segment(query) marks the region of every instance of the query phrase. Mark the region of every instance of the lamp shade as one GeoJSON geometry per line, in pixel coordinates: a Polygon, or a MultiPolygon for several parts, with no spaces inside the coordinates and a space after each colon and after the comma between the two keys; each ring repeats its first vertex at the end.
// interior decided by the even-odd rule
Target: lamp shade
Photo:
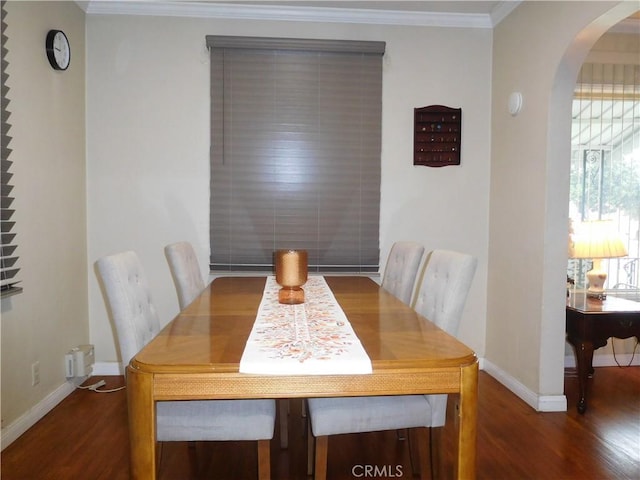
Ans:
{"type": "Polygon", "coordinates": [[[572,237],[569,254],[571,258],[584,259],[603,259],[608,258],[623,257],[627,255],[627,250],[620,236],[613,227],[611,221],[589,221],[579,224],[576,228],[576,232],[572,237]]]}
{"type": "Polygon", "coordinates": [[[614,230],[610,221],[591,221],[583,223],[576,228],[576,232],[571,238],[569,246],[569,253],[571,258],[584,259],[593,259],[592,269],[585,274],[589,285],[587,291],[587,298],[599,301],[607,299],[604,287],[607,277],[607,272],[601,267],[602,259],[627,256],[627,250],[618,233],[614,230]]]}

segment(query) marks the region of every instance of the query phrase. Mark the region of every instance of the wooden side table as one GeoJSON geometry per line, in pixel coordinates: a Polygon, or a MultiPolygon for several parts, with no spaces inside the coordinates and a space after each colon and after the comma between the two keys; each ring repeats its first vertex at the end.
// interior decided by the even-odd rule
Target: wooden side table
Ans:
{"type": "Polygon", "coordinates": [[[628,338],[634,336],[640,340],[640,302],[614,297],[610,295],[604,300],[600,301],[587,298],[585,293],[580,292],[571,295],[567,300],[566,309],[566,339],[573,346],[576,358],[579,383],[579,392],[580,396],[577,406],[578,412],[582,414],[586,411],[586,390],[588,377],[593,375],[594,371],[592,363],[594,350],[606,345],[608,338],[628,338]]]}

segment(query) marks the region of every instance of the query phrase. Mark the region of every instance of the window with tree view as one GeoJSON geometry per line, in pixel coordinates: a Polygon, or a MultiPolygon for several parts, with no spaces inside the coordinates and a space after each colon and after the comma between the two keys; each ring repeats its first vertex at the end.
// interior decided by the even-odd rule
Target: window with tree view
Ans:
{"type": "MultiPolygon", "coordinates": [[[[626,245],[628,253],[627,257],[606,259],[603,265],[608,274],[606,289],[638,297],[640,290],[640,65],[600,64],[584,64],[580,73],[573,101],[572,122],[572,146],[570,188],[570,217],[573,225],[592,220],[610,220],[626,245]]],[[[585,287],[585,272],[591,268],[591,261],[572,259],[569,264],[568,276],[574,279],[578,288],[585,287]]]]}

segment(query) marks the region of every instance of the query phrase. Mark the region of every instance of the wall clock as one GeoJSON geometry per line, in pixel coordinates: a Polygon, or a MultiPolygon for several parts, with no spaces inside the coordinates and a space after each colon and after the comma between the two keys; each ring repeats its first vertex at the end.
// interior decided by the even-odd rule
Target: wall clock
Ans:
{"type": "Polygon", "coordinates": [[[66,70],[70,63],[70,55],[71,57],[70,45],[67,37],[63,31],[53,29],[48,32],[45,45],[46,49],[47,57],[52,67],[56,70],[66,70]]]}

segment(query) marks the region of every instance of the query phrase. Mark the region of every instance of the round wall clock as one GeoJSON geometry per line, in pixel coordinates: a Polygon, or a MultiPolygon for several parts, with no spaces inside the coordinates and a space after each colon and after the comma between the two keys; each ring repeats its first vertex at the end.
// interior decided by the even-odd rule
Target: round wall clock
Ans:
{"type": "Polygon", "coordinates": [[[48,32],[46,39],[46,49],[47,57],[52,67],[57,70],[65,70],[69,67],[71,53],[68,39],[63,31],[53,29],[48,32]]]}

